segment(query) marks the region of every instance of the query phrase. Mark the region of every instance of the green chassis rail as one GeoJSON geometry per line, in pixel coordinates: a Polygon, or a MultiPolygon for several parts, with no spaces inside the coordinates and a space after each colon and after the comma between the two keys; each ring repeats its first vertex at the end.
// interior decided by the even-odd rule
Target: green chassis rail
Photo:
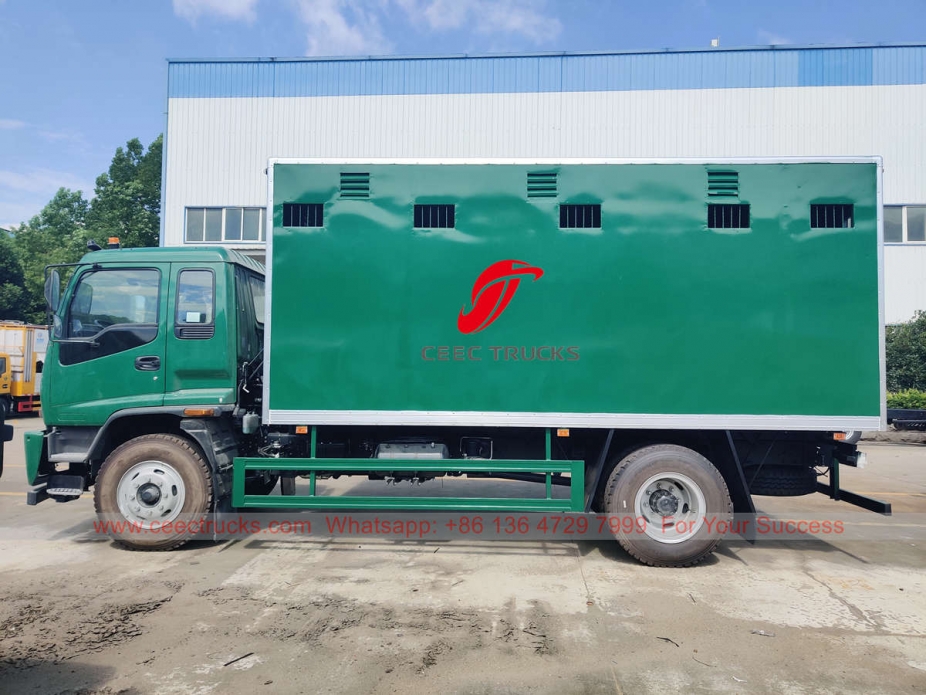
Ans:
{"type": "Polygon", "coordinates": [[[551,430],[546,430],[546,458],[542,460],[446,459],[438,460],[350,458],[315,458],[317,430],[313,426],[311,434],[311,458],[264,458],[242,457],[234,459],[232,504],[237,508],[398,509],[425,509],[448,510],[582,512],[585,507],[584,491],[585,461],[551,460],[551,430]],[[319,471],[330,473],[382,472],[475,473],[545,473],[545,498],[505,497],[491,498],[442,497],[354,496],[317,496],[316,476],[319,471]],[[244,493],[246,472],[267,471],[296,471],[309,474],[309,494],[288,496],[250,495],[244,493]],[[552,477],[554,473],[570,473],[570,499],[554,499],[552,495],[552,477]]]}

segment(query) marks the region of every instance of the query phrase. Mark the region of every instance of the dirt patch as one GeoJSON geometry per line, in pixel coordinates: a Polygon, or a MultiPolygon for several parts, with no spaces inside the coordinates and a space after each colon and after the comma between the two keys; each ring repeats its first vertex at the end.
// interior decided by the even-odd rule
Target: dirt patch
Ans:
{"type": "Polygon", "coordinates": [[[537,602],[526,613],[511,606],[504,618],[493,613],[470,610],[427,609],[419,607],[402,610],[393,607],[367,604],[337,596],[318,596],[307,602],[256,598],[249,592],[236,587],[223,587],[198,593],[205,599],[226,609],[238,602],[251,605],[258,604],[268,616],[266,626],[259,625],[253,632],[270,640],[280,642],[299,641],[319,647],[334,647],[338,641],[361,642],[382,636],[380,651],[414,665],[414,652],[420,652],[420,662],[416,669],[420,674],[442,661],[456,648],[463,653],[483,648],[493,643],[510,651],[517,648],[539,655],[553,654],[555,641],[552,633],[550,611],[537,602]]]}
{"type": "Polygon", "coordinates": [[[74,620],[74,602],[56,600],[43,595],[8,600],[5,612],[12,612],[0,624],[0,672],[7,668],[24,669],[38,664],[61,662],[89,652],[97,652],[115,647],[142,634],[142,618],[158,609],[170,600],[170,596],[148,601],[104,605],[95,613],[80,613],[80,620],[74,620]]]}

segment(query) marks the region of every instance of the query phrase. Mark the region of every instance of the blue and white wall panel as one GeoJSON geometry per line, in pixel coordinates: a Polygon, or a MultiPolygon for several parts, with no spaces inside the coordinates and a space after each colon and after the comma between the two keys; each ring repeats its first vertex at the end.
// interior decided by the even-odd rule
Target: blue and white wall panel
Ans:
{"type": "MultiPolygon", "coordinates": [[[[883,156],[885,204],[926,204],[926,129],[921,126],[926,107],[926,46],[829,49],[775,49],[707,52],[464,58],[298,61],[176,62],[170,64],[163,220],[163,244],[182,245],[185,207],[266,205],[265,168],[269,157],[717,157],[879,155],[883,156]]],[[[926,246],[886,246],[887,321],[906,320],[916,308],[926,307],[926,246]]]]}

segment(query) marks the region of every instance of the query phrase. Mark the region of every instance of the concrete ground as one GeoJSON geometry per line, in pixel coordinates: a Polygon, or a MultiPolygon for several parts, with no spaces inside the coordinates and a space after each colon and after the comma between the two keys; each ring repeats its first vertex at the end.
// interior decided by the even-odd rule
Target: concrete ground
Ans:
{"type": "MultiPolygon", "coordinates": [[[[470,541],[407,542],[352,538],[256,537],[217,543],[195,542],[169,554],[124,552],[92,531],[92,500],[26,507],[22,431],[41,427],[36,419],[14,420],[17,436],[7,449],[7,465],[0,483],[0,691],[12,693],[496,693],[654,693],[679,692],[792,693],[912,693],[926,690],[926,447],[917,444],[865,443],[869,468],[843,470],[843,487],[891,500],[896,516],[887,519],[817,495],[800,498],[756,498],[762,510],[777,518],[811,516],[844,522],[848,534],[776,541],[725,541],[712,559],[690,569],[652,569],[634,562],[612,542],[470,541]]],[[[360,483],[382,494],[383,484],[360,483]]]]}

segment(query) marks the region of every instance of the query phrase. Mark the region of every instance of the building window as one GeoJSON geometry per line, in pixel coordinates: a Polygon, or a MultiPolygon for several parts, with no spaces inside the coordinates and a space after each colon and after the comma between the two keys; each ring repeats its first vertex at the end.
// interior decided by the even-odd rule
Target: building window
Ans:
{"type": "Polygon", "coordinates": [[[750,226],[750,204],[708,204],[708,213],[707,226],[711,229],[748,229],[750,226]]]}
{"type": "Polygon", "coordinates": [[[906,222],[906,242],[926,242],[926,206],[909,206],[905,208],[906,222]]]}
{"type": "Polygon", "coordinates": [[[559,209],[560,213],[560,220],[559,225],[561,229],[597,228],[601,228],[601,204],[561,204],[559,209]]]}
{"type": "Polygon", "coordinates": [[[265,240],[265,220],[264,209],[255,207],[234,207],[194,208],[186,208],[186,220],[185,241],[189,243],[218,242],[261,242],[265,240]]]}
{"type": "Polygon", "coordinates": [[[455,205],[451,204],[440,204],[428,205],[416,204],[414,207],[414,228],[455,228],[455,205]]]}
{"type": "Polygon", "coordinates": [[[883,210],[884,214],[884,241],[891,243],[903,243],[903,206],[885,206],[883,210]]]}
{"type": "Polygon", "coordinates": [[[885,206],[883,210],[884,243],[926,243],[926,206],[885,206]]]}

